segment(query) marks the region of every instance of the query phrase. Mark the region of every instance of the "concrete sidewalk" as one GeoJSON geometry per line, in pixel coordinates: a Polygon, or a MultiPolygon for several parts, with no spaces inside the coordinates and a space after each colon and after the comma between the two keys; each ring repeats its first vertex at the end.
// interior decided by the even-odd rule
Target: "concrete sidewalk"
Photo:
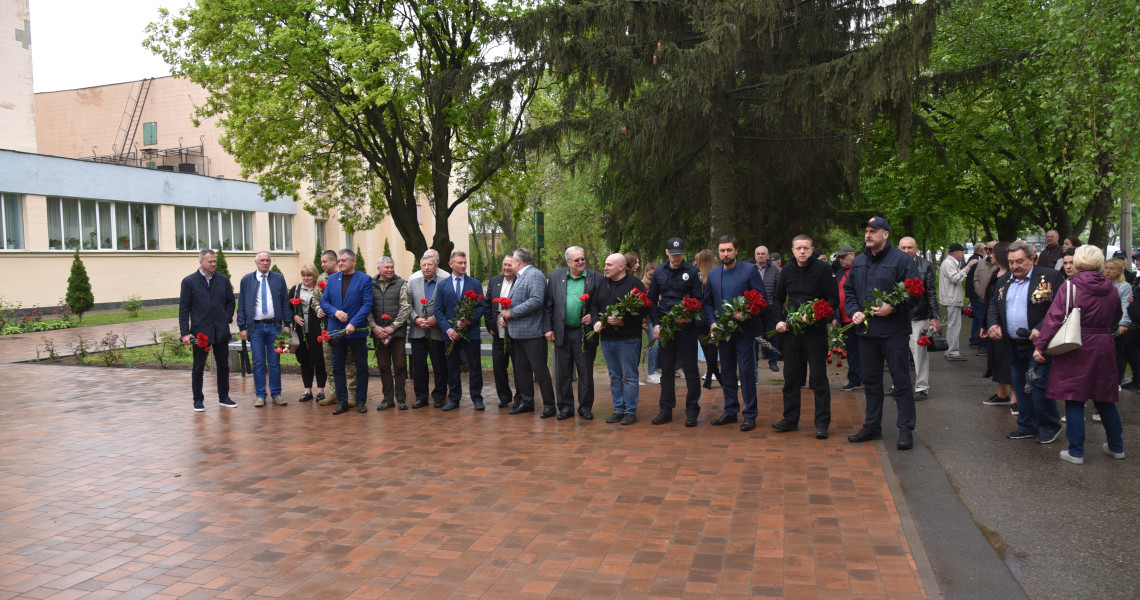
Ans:
{"type": "Polygon", "coordinates": [[[126,336],[127,347],[145,346],[154,343],[152,335],[166,330],[178,328],[178,318],[167,318],[109,325],[78,327],[67,329],[0,337],[0,363],[11,363],[35,360],[39,348],[41,360],[47,360],[48,354],[42,348],[44,344],[44,338],[53,339],[58,356],[69,356],[73,354],[69,345],[76,343],[80,337],[90,343],[96,343],[109,333],[119,334],[120,338],[126,336]]]}

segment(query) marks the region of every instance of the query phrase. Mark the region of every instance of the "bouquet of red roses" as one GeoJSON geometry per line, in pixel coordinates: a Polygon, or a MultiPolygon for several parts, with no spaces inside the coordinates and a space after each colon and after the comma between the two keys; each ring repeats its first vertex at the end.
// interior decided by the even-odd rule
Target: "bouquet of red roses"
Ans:
{"type": "MultiPolygon", "coordinates": [[[[484,297],[473,290],[467,290],[464,294],[457,307],[455,321],[451,324],[461,339],[467,339],[464,333],[467,324],[460,326],[459,323],[463,321],[469,321],[479,303],[483,301],[484,297]]],[[[450,354],[453,350],[458,340],[457,338],[449,344],[446,354],[450,354]]]]}
{"type": "MultiPolygon", "coordinates": [[[[512,303],[510,299],[506,297],[492,299],[492,303],[498,304],[500,307],[500,311],[509,309],[512,303]]],[[[510,344],[509,334],[506,326],[504,325],[502,329],[504,344],[504,354],[509,354],[510,344]]]]}
{"type": "MultiPolygon", "coordinates": [[[[604,314],[599,318],[603,330],[607,324],[608,317],[620,318],[637,314],[642,308],[646,308],[652,306],[652,302],[644,291],[637,288],[632,288],[629,293],[622,297],[615,303],[610,305],[604,314]]],[[[587,335],[585,339],[591,339],[600,332],[597,330],[591,330],[587,335]]]]}
{"type": "MultiPolygon", "coordinates": [[[[913,297],[921,297],[925,292],[925,286],[920,278],[912,277],[902,282],[898,282],[887,292],[877,289],[872,290],[872,299],[864,301],[863,308],[866,330],[869,330],[871,320],[873,316],[873,310],[885,303],[890,305],[894,309],[904,305],[913,297]]],[[[838,329],[843,333],[854,325],[854,321],[838,329]]]]}
{"type": "Polygon", "coordinates": [[[729,300],[725,300],[715,322],[715,328],[710,337],[710,342],[715,344],[727,341],[739,328],[741,322],[746,319],[757,315],[768,306],[766,301],[758,290],[746,290],[742,296],[729,300]]]}
{"type": "Polygon", "coordinates": [[[973,317],[974,311],[972,306],[966,305],[962,310],[962,312],[963,316],[968,317],[973,317]]]}
{"type": "MultiPolygon", "coordinates": [[[[829,303],[822,299],[817,299],[813,301],[805,303],[801,306],[787,315],[785,322],[791,329],[794,334],[802,334],[810,327],[821,321],[825,322],[833,316],[834,310],[829,303]]],[[[769,336],[774,332],[769,332],[769,336]]]]}
{"type": "Polygon", "coordinates": [[[196,337],[196,343],[197,347],[202,348],[204,352],[209,352],[211,348],[208,336],[204,333],[199,333],[196,337]]]}
{"type": "Polygon", "coordinates": [[[673,306],[661,319],[659,337],[662,343],[672,340],[675,335],[675,329],[680,319],[687,319],[691,321],[697,317],[702,309],[702,304],[700,300],[685,296],[680,303],[673,306]]]}

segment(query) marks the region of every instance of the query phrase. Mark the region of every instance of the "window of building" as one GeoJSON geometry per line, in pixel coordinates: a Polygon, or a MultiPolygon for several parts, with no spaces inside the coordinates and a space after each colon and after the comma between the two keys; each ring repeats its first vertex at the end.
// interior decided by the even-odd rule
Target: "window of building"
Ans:
{"type": "Polygon", "coordinates": [[[330,249],[326,246],[325,229],[327,222],[326,220],[315,220],[314,224],[315,228],[314,237],[316,244],[320,246],[324,250],[330,249]]]}
{"type": "Polygon", "coordinates": [[[292,215],[274,214],[270,213],[270,251],[289,251],[293,250],[292,232],[292,215]]]}
{"type": "Polygon", "coordinates": [[[183,207],[175,207],[175,234],[176,250],[195,251],[207,248],[228,251],[252,251],[252,212],[244,211],[183,207]]]}
{"type": "Polygon", "coordinates": [[[0,241],[0,249],[9,250],[24,249],[22,213],[22,195],[3,193],[0,197],[0,231],[3,235],[0,241]]]}
{"type": "Polygon", "coordinates": [[[49,249],[58,250],[157,250],[158,241],[157,205],[69,198],[47,197],[49,249]]]}
{"type": "Polygon", "coordinates": [[[143,124],[143,145],[157,145],[157,122],[148,122],[143,124]]]}

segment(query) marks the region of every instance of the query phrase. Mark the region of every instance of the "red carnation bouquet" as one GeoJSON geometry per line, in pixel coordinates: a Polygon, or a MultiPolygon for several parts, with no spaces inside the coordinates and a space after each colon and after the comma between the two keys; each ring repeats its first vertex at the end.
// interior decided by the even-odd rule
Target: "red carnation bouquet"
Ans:
{"type": "MultiPolygon", "coordinates": [[[[509,309],[512,303],[510,299],[506,297],[492,299],[492,303],[496,304],[500,306],[500,311],[509,309]]],[[[509,354],[510,343],[509,334],[505,324],[502,328],[502,333],[504,341],[504,354],[509,354]]]]}
{"type": "Polygon", "coordinates": [[[304,301],[300,298],[291,298],[289,301],[291,305],[295,307],[301,305],[304,301]]]}
{"type": "MultiPolygon", "coordinates": [[[[579,308],[580,315],[585,312],[586,303],[590,298],[589,294],[583,293],[578,299],[580,303],[580,310],[579,308]]],[[[586,342],[588,338],[588,334],[587,336],[582,336],[581,341],[583,351],[587,350],[586,349],[586,342]]]]}
{"type": "Polygon", "coordinates": [[[742,296],[729,300],[725,300],[715,322],[715,329],[710,337],[710,342],[715,344],[727,341],[739,329],[740,323],[750,317],[759,315],[761,311],[767,308],[768,304],[760,292],[756,290],[746,290],[742,296]]]}
{"type": "Polygon", "coordinates": [[[323,281],[317,283],[317,287],[322,290],[325,290],[327,287],[327,283],[323,281]]]}
{"type": "MultiPolygon", "coordinates": [[[[617,302],[610,305],[606,311],[600,318],[601,328],[605,329],[609,317],[622,318],[629,316],[636,315],[641,309],[651,307],[652,303],[645,292],[635,287],[628,293],[620,298],[617,302]]],[[[597,330],[591,330],[587,335],[585,339],[591,339],[600,332],[597,330]]]]}
{"type": "MultiPolygon", "coordinates": [[[[376,322],[378,326],[382,327],[386,327],[390,326],[393,322],[393,318],[384,312],[376,322]]],[[[379,339],[380,342],[386,346],[391,342],[391,336],[379,339]]]]}
{"type": "Polygon", "coordinates": [[[675,335],[677,326],[680,319],[686,319],[690,321],[696,318],[699,314],[703,306],[701,301],[691,297],[685,296],[680,303],[675,305],[661,317],[659,338],[664,343],[669,342],[675,335]]]}
{"type": "Polygon", "coordinates": [[[201,348],[207,353],[210,351],[211,347],[208,336],[203,333],[199,333],[196,337],[196,343],[197,347],[201,348]]]}
{"type": "MultiPolygon", "coordinates": [[[[468,340],[463,331],[467,328],[467,324],[460,326],[459,323],[465,321],[469,321],[479,303],[483,301],[484,297],[473,290],[467,290],[464,294],[457,307],[455,320],[452,324],[460,339],[468,340]]],[[[450,354],[453,350],[458,340],[453,340],[449,345],[446,354],[450,354]]]]}

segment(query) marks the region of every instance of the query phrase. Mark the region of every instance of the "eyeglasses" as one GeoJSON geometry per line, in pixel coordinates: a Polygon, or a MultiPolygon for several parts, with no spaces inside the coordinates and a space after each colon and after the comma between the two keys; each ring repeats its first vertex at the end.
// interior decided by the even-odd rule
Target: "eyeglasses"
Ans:
{"type": "Polygon", "coordinates": [[[584,262],[587,260],[583,257],[581,258],[574,258],[569,260],[572,262],[578,263],[580,262],[584,262]]]}

